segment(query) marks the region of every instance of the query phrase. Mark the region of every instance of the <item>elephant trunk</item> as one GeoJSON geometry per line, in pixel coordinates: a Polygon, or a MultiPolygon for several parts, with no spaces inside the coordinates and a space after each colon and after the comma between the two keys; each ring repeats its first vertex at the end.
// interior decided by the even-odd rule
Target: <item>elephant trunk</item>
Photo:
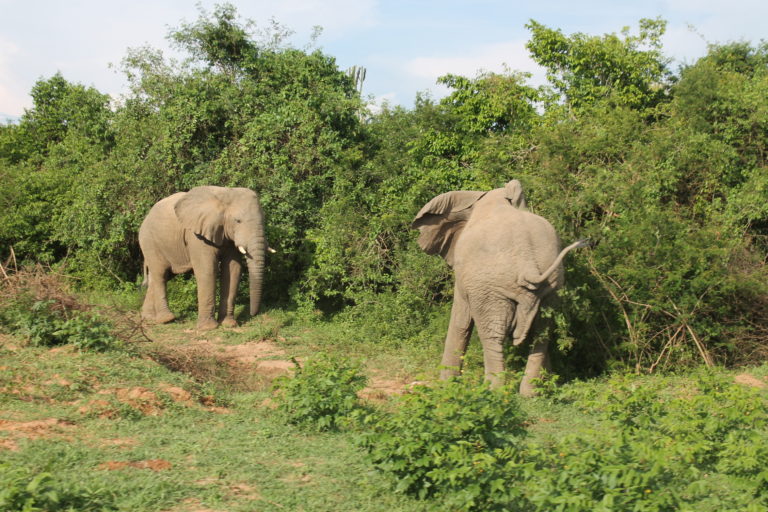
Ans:
{"type": "Polygon", "coordinates": [[[265,258],[266,244],[263,235],[257,237],[248,244],[248,254],[246,258],[249,277],[250,307],[250,315],[256,315],[259,311],[261,300],[263,284],[263,278],[265,263],[265,258]]]}

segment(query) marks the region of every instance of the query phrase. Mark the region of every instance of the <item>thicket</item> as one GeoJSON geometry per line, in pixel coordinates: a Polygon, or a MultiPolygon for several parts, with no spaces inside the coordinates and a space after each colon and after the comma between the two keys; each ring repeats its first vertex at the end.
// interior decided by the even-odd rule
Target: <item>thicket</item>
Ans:
{"type": "Polygon", "coordinates": [[[32,474],[22,469],[12,468],[4,463],[0,468],[0,505],[3,510],[10,512],[27,512],[44,511],[48,512],[95,511],[112,511],[118,509],[113,503],[113,495],[105,489],[67,488],[58,482],[54,475],[44,472],[32,474]]]}
{"type": "Polygon", "coordinates": [[[399,398],[393,412],[373,416],[362,444],[375,466],[390,477],[396,490],[425,499],[436,510],[461,510],[592,511],[631,510],[654,511],[683,510],[764,510],[768,503],[768,473],[761,462],[768,453],[766,403],[762,392],[735,383],[727,376],[704,372],[691,377],[686,388],[664,380],[618,374],[600,385],[573,383],[555,391],[548,399],[582,409],[598,422],[595,427],[556,439],[532,437],[514,389],[492,390],[463,379],[418,389],[399,398]]]}
{"type": "Polygon", "coordinates": [[[386,107],[375,113],[368,111],[354,79],[319,49],[290,47],[285,29],[276,25],[262,32],[239,19],[233,6],[223,5],[172,31],[169,37],[189,58],[175,63],[152,48],[131,49],[123,62],[131,91],[118,102],[58,75],[39,81],[32,90],[33,105],[16,124],[0,126],[0,239],[3,256],[12,248],[22,260],[48,262],[79,278],[83,286],[117,289],[138,282],[141,260],[135,233],[152,203],[173,192],[204,184],[251,187],[261,192],[270,244],[280,251],[268,261],[266,303],[315,310],[357,326],[361,336],[385,343],[433,343],[441,337],[451,293],[451,272],[440,259],[420,253],[408,224],[428,199],[449,189],[495,189],[513,177],[523,182],[532,209],[553,222],[564,241],[591,237],[597,246],[567,258],[567,286],[556,309],[544,313],[554,319],[547,334],[555,338],[557,371],[597,372],[609,365],[648,371],[704,362],[734,364],[765,358],[768,338],[768,282],[765,263],[768,244],[768,115],[768,45],[742,42],[712,45],[705,57],[674,70],[661,45],[665,22],[641,19],[637,30],[603,35],[567,34],[531,21],[529,49],[533,58],[547,70],[549,85],[534,88],[524,73],[483,73],[473,78],[449,75],[440,79],[452,92],[439,102],[420,94],[412,108],[386,107]]]}

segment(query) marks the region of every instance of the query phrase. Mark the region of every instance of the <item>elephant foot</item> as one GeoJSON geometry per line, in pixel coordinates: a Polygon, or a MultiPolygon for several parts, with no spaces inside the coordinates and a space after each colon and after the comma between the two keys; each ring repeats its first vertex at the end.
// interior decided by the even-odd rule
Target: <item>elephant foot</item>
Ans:
{"type": "Polygon", "coordinates": [[[238,325],[237,321],[231,316],[227,316],[221,321],[221,325],[228,328],[237,327],[238,325]]]}
{"type": "Polygon", "coordinates": [[[489,384],[492,389],[499,389],[505,384],[505,380],[503,374],[495,373],[486,373],[485,379],[489,384]]]}
{"type": "Polygon", "coordinates": [[[198,320],[197,327],[198,330],[203,331],[212,330],[218,328],[218,323],[212,318],[208,318],[206,319],[198,320]]]}
{"type": "Polygon", "coordinates": [[[461,376],[461,370],[457,367],[443,367],[440,372],[440,380],[448,380],[452,378],[461,376]]]}
{"type": "Polygon", "coordinates": [[[158,314],[155,318],[155,322],[159,324],[163,324],[168,323],[173,321],[177,318],[176,317],[172,312],[168,311],[163,313],[158,314]]]}
{"type": "Polygon", "coordinates": [[[142,319],[150,323],[157,324],[163,324],[171,322],[175,320],[176,316],[169,311],[168,312],[154,315],[142,314],[142,319]]]}
{"type": "Polygon", "coordinates": [[[530,378],[524,377],[520,384],[519,393],[522,397],[531,398],[538,396],[538,391],[535,386],[534,387],[532,383],[530,378]]]}

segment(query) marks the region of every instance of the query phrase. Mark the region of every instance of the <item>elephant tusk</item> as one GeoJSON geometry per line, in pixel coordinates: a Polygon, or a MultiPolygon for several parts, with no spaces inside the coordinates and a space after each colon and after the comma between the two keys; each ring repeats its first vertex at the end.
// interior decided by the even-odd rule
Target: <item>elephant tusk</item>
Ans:
{"type": "Polygon", "coordinates": [[[273,254],[278,252],[274,249],[270,247],[268,247],[267,250],[269,252],[273,254]]]}
{"type": "Polygon", "coordinates": [[[244,255],[248,254],[247,253],[246,249],[242,246],[238,246],[238,250],[244,255]]]}

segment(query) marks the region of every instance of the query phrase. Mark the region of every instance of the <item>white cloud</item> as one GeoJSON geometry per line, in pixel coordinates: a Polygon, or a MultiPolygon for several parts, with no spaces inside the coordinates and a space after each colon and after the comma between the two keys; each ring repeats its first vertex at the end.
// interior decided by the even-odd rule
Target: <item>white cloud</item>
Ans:
{"type": "Polygon", "coordinates": [[[0,113],[4,116],[18,116],[23,113],[23,109],[31,107],[31,100],[26,92],[24,87],[20,84],[12,70],[12,64],[16,55],[20,53],[19,47],[12,42],[0,38],[0,77],[4,77],[0,81],[0,113]]]}
{"type": "Polygon", "coordinates": [[[707,43],[703,36],[698,33],[698,29],[688,25],[670,25],[662,39],[664,53],[679,63],[684,64],[691,64],[700,57],[706,54],[707,48],[707,43]]]}
{"type": "Polygon", "coordinates": [[[490,44],[476,47],[470,51],[464,52],[460,55],[427,57],[420,57],[412,59],[406,63],[405,70],[409,75],[420,79],[430,79],[432,83],[440,76],[450,73],[474,78],[480,72],[503,72],[507,70],[527,72],[532,74],[532,84],[539,84],[544,83],[545,71],[531,59],[525,46],[526,40],[520,40],[490,44]]]}
{"type": "Polygon", "coordinates": [[[378,95],[370,99],[366,106],[373,115],[377,114],[381,112],[383,107],[385,104],[393,106],[398,104],[397,94],[393,92],[384,94],[378,95]]]}
{"type": "Polygon", "coordinates": [[[334,34],[371,27],[376,24],[377,14],[377,2],[373,0],[267,0],[262,2],[258,2],[255,8],[242,8],[242,12],[248,16],[253,17],[260,12],[263,20],[263,13],[267,11],[280,22],[301,33],[317,25],[323,27],[325,34],[334,34]]]}
{"type": "Polygon", "coordinates": [[[761,39],[766,37],[765,26],[766,5],[764,0],[730,0],[726,2],[719,0],[665,0],[664,4],[666,9],[677,18],[685,19],[686,23],[694,26],[696,31],[704,35],[709,43],[722,43],[743,39],[756,43],[761,39]]]}

